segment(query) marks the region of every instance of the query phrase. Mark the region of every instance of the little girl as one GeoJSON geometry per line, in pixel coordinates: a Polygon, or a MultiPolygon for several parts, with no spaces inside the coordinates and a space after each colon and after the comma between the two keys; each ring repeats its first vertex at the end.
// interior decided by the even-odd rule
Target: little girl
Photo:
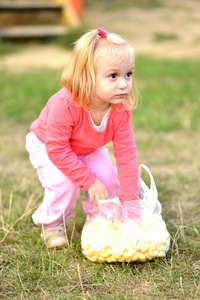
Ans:
{"type": "Polygon", "coordinates": [[[42,226],[42,238],[48,248],[62,246],[68,242],[65,233],[65,225],[72,213],[80,196],[80,188],[86,190],[86,198],[83,207],[87,215],[92,215],[98,208],[98,199],[104,199],[118,197],[122,203],[137,200],[139,196],[139,179],[136,152],[131,123],[131,109],[135,101],[132,91],[133,74],[135,67],[134,48],[118,35],[98,29],[85,34],[77,41],[70,60],[62,75],[63,88],[50,98],[38,117],[30,126],[31,131],[26,138],[26,148],[30,155],[30,161],[37,170],[39,178],[44,188],[44,197],[42,203],[33,215],[34,224],[42,226]],[[117,168],[112,165],[105,146],[110,141],[112,140],[117,168]]]}

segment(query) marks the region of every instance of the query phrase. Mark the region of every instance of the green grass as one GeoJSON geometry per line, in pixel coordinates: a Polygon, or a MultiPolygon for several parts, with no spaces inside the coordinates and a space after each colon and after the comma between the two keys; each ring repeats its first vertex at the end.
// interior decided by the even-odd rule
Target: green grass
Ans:
{"type": "Polygon", "coordinates": [[[15,44],[8,42],[7,42],[0,40],[0,57],[8,54],[15,53],[19,51],[20,51],[21,47],[20,44],[15,43],[15,44]]]}
{"type": "Polygon", "coordinates": [[[0,299],[92,299],[96,300],[111,299],[200,299],[200,283],[199,279],[200,263],[200,228],[199,213],[200,209],[199,196],[200,191],[199,182],[199,125],[200,105],[199,101],[200,61],[188,60],[177,61],[157,60],[148,57],[138,56],[136,62],[136,82],[140,92],[141,102],[139,107],[134,113],[133,121],[135,138],[138,148],[138,161],[149,166],[154,176],[163,208],[163,216],[171,236],[171,247],[165,259],[158,259],[145,263],[117,263],[111,264],[90,262],[82,255],[80,240],[85,218],[81,205],[85,197],[82,191],[80,200],[67,227],[67,232],[69,239],[69,246],[56,251],[46,249],[40,238],[40,228],[34,225],[31,216],[33,212],[42,200],[43,191],[38,181],[36,172],[30,164],[27,153],[24,148],[25,138],[30,123],[36,118],[50,96],[61,87],[60,81],[61,71],[42,70],[31,73],[12,74],[5,71],[0,73],[0,117],[1,121],[0,134],[0,192],[0,280],[1,284],[0,299]]]}
{"type": "Polygon", "coordinates": [[[157,42],[169,41],[173,40],[177,40],[179,39],[178,35],[174,33],[175,32],[169,33],[158,32],[154,34],[154,40],[157,42]]]}
{"type": "MultiPolygon", "coordinates": [[[[140,101],[139,106],[134,115],[133,123],[136,128],[142,128],[167,132],[176,129],[193,130],[197,130],[200,125],[199,119],[200,111],[199,86],[200,78],[200,62],[195,60],[185,60],[179,61],[157,60],[142,56],[136,57],[136,71],[135,76],[140,95],[140,101]]],[[[1,108],[0,113],[0,117],[11,118],[13,121],[30,123],[36,117],[51,95],[61,88],[61,71],[42,71],[40,72],[11,75],[5,72],[0,72],[1,108]]]]}
{"type": "Polygon", "coordinates": [[[1,117],[11,118],[13,121],[20,122],[30,122],[35,118],[47,101],[61,86],[61,71],[41,71],[34,73],[11,74],[4,72],[0,73],[1,81],[0,80],[1,98],[1,117]]]}
{"type": "Polygon", "coordinates": [[[170,131],[176,129],[192,130],[199,128],[200,102],[199,95],[198,95],[200,75],[199,69],[200,65],[200,61],[190,60],[171,61],[169,60],[154,60],[147,57],[136,57],[136,80],[140,94],[141,105],[136,112],[137,117],[135,117],[135,126],[139,128],[147,128],[162,131],[170,131]]]}
{"type": "Polygon", "coordinates": [[[102,263],[98,264],[90,262],[81,255],[80,237],[81,231],[84,221],[79,203],[72,219],[69,224],[67,230],[70,241],[70,245],[59,250],[48,250],[43,246],[39,236],[40,231],[37,227],[33,225],[30,216],[31,210],[24,211],[23,204],[20,209],[16,207],[24,198],[24,193],[18,196],[14,192],[9,223],[8,220],[9,216],[5,214],[2,220],[1,265],[1,285],[3,289],[0,296],[4,299],[45,299],[140,299],[157,299],[161,297],[164,299],[197,299],[199,295],[198,274],[200,265],[199,246],[197,239],[199,239],[199,223],[195,228],[191,225],[186,228],[181,225],[181,221],[175,216],[171,215],[169,219],[165,216],[169,223],[170,219],[176,222],[176,226],[168,225],[171,234],[173,238],[171,248],[167,255],[166,259],[159,259],[146,263],[136,263],[130,264],[124,263],[106,264],[102,263]],[[18,209],[19,215],[13,218],[13,210],[18,209]],[[75,230],[73,234],[73,227],[75,223],[75,230]]]}

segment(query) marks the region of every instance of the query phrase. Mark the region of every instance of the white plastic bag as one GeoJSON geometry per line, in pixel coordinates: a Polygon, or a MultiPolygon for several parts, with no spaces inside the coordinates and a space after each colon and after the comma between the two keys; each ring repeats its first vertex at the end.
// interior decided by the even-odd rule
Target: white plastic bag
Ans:
{"type": "Polygon", "coordinates": [[[162,213],[162,208],[161,204],[158,199],[158,194],[155,182],[153,177],[149,169],[146,165],[142,164],[139,167],[139,172],[140,176],[139,180],[140,188],[140,194],[139,196],[145,207],[149,209],[152,213],[158,215],[162,213]],[[142,167],[147,172],[150,178],[150,188],[146,185],[142,178],[142,167]]]}
{"type": "Polygon", "coordinates": [[[144,262],[148,260],[151,260],[156,257],[164,257],[169,248],[170,238],[161,214],[162,208],[158,198],[158,194],[153,176],[148,168],[144,165],[139,165],[140,174],[143,167],[148,173],[150,177],[150,189],[147,186],[140,175],[140,199],[135,201],[125,203],[121,203],[118,198],[112,199],[100,200],[98,206],[98,212],[96,215],[89,218],[84,225],[81,238],[82,252],[90,261],[123,262],[123,261],[128,262],[137,261],[144,262]]]}

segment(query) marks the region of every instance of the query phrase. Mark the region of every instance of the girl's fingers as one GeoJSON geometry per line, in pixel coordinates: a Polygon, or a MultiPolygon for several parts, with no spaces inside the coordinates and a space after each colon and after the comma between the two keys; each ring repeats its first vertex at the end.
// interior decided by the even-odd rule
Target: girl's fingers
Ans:
{"type": "Polygon", "coordinates": [[[96,200],[96,204],[98,205],[98,200],[103,199],[108,199],[108,193],[106,190],[106,192],[99,194],[95,196],[96,200]]]}
{"type": "Polygon", "coordinates": [[[105,195],[105,199],[108,199],[108,195],[109,196],[107,191],[106,189],[105,195]]]}
{"type": "Polygon", "coordinates": [[[94,195],[93,194],[89,194],[91,204],[92,203],[94,202],[94,195]]]}
{"type": "Polygon", "coordinates": [[[106,193],[101,193],[101,195],[100,199],[107,199],[106,193]]]}
{"type": "Polygon", "coordinates": [[[95,197],[96,201],[96,206],[98,206],[98,200],[101,198],[95,197]]]}
{"type": "Polygon", "coordinates": [[[89,194],[90,200],[91,204],[92,203],[96,200],[96,204],[98,205],[98,201],[101,199],[107,199],[108,197],[108,193],[106,190],[105,192],[99,193],[92,194],[94,193],[89,194]]]}

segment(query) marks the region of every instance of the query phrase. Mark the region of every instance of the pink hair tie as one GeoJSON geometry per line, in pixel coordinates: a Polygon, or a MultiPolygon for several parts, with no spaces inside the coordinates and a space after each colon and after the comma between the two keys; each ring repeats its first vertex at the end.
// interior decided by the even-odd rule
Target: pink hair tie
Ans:
{"type": "Polygon", "coordinates": [[[104,30],[98,29],[97,28],[98,34],[99,36],[103,38],[107,36],[107,34],[104,30]]]}

